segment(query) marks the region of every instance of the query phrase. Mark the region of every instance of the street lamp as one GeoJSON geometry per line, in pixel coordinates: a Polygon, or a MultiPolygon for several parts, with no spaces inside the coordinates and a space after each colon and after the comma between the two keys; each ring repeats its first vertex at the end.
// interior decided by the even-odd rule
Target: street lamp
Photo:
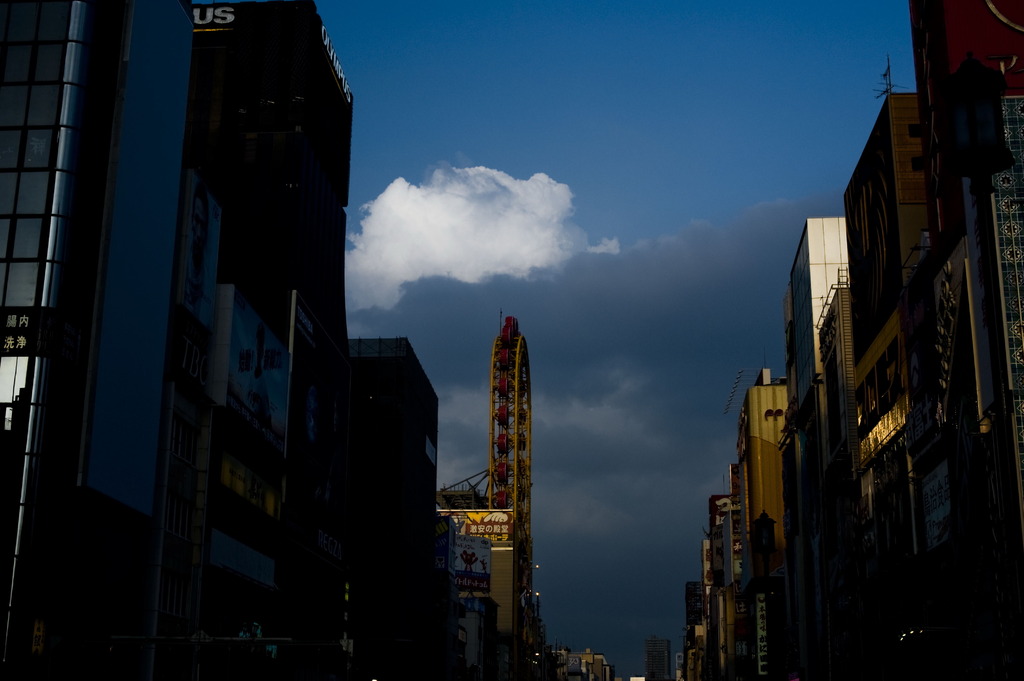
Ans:
{"type": "Polygon", "coordinates": [[[946,96],[950,114],[950,144],[947,160],[955,174],[973,180],[987,178],[1014,165],[1013,157],[1005,142],[1003,130],[1002,96],[1007,88],[1003,73],[987,67],[968,53],[968,57],[962,62],[957,71],[949,76],[946,86],[946,96]]]}
{"type": "Polygon", "coordinates": [[[777,522],[769,517],[766,511],[762,509],[762,512],[758,518],[753,521],[754,530],[753,537],[753,544],[755,552],[762,555],[764,567],[764,576],[768,577],[770,573],[770,556],[775,550],[775,537],[774,526],[777,522]]]}

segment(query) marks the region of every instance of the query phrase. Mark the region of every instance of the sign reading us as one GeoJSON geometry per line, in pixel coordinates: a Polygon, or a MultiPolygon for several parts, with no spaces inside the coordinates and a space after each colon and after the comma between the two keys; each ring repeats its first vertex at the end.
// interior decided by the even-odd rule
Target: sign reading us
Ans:
{"type": "Polygon", "coordinates": [[[986,0],[986,4],[994,16],[1003,23],[1017,31],[1024,32],[1024,6],[1017,0],[986,0]]]}
{"type": "Polygon", "coordinates": [[[217,24],[226,24],[231,23],[235,20],[234,12],[234,8],[230,7],[193,7],[193,14],[194,25],[217,24]]]}

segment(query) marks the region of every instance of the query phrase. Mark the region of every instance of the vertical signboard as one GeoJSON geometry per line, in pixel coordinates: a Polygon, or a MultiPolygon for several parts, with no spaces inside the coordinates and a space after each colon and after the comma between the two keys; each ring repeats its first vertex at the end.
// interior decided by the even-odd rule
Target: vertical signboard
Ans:
{"type": "Polygon", "coordinates": [[[685,589],[686,611],[686,622],[687,626],[699,625],[702,621],[703,607],[701,583],[696,581],[686,582],[685,589]]]}
{"type": "Polygon", "coordinates": [[[180,250],[178,272],[177,300],[180,304],[174,319],[174,355],[172,362],[176,382],[183,391],[199,398],[207,395],[208,387],[210,342],[216,305],[216,274],[222,212],[220,204],[211,193],[201,176],[193,170],[187,170],[184,176],[179,234],[180,250]]]}
{"type": "Polygon", "coordinates": [[[329,532],[338,533],[343,531],[347,457],[347,441],[351,368],[341,351],[310,308],[296,291],[292,293],[290,341],[291,361],[288,426],[288,486],[287,503],[289,520],[297,525],[299,530],[309,532],[318,527],[329,532]]]}
{"type": "Polygon", "coordinates": [[[455,551],[455,537],[456,529],[452,518],[442,515],[438,515],[435,524],[435,570],[448,572],[452,579],[454,579],[456,558],[455,551]]]}
{"type": "Polygon", "coordinates": [[[925,522],[926,549],[930,550],[948,539],[950,533],[951,513],[951,502],[948,469],[947,461],[942,461],[934,470],[924,476],[921,492],[922,493],[925,522]]]}
{"type": "Polygon", "coordinates": [[[206,184],[198,174],[191,170],[186,174],[185,189],[185,203],[183,211],[183,264],[181,282],[181,301],[185,308],[205,327],[212,328],[216,289],[216,274],[220,235],[221,207],[209,191],[206,184]]]}
{"type": "Polygon", "coordinates": [[[227,356],[221,364],[214,367],[227,375],[217,375],[214,380],[218,382],[215,391],[220,393],[227,407],[238,414],[256,430],[267,443],[283,454],[285,448],[287,395],[289,354],[284,344],[274,335],[240,292],[230,285],[218,286],[219,310],[217,341],[221,351],[226,350],[227,356]]]}
{"type": "Polygon", "coordinates": [[[767,600],[766,594],[762,593],[757,593],[755,599],[755,656],[757,672],[757,676],[767,676],[769,672],[768,655],[767,600]]]}

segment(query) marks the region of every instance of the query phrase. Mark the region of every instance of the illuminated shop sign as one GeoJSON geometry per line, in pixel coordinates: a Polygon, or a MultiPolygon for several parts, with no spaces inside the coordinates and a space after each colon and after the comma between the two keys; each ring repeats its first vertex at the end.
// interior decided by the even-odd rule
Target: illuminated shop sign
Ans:
{"type": "Polygon", "coordinates": [[[242,463],[228,454],[223,454],[220,479],[221,483],[252,504],[260,508],[268,515],[275,518],[280,518],[281,506],[281,496],[278,490],[263,479],[242,463]]]}
{"type": "Polygon", "coordinates": [[[486,537],[494,541],[511,541],[514,528],[512,512],[501,510],[441,510],[441,514],[452,518],[457,527],[457,533],[462,534],[486,537]]]}
{"type": "Polygon", "coordinates": [[[26,308],[0,308],[0,356],[19,357],[38,356],[74,360],[78,358],[80,343],[80,333],[77,327],[59,318],[53,309],[26,308]]]}
{"type": "Polygon", "coordinates": [[[26,312],[8,312],[3,315],[4,323],[2,342],[0,346],[0,354],[5,355],[23,356],[30,354],[35,349],[29,347],[29,340],[35,330],[34,319],[26,312]]]}
{"type": "Polygon", "coordinates": [[[474,591],[489,591],[491,579],[491,541],[485,537],[460,534],[454,537],[454,550],[456,558],[455,583],[461,590],[474,591]]]}

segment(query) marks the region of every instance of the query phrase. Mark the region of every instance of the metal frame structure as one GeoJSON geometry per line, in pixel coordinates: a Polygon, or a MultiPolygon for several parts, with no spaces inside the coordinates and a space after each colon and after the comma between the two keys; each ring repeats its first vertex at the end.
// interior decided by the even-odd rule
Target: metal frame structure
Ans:
{"type": "MultiPolygon", "coordinates": [[[[529,359],[526,340],[519,330],[516,317],[505,317],[501,331],[494,341],[491,360],[491,368],[488,488],[487,500],[489,509],[509,512],[513,519],[513,583],[520,597],[514,599],[513,665],[530,664],[525,658],[533,647],[534,631],[532,573],[533,569],[530,507],[531,503],[531,397],[529,359]]],[[[520,678],[514,671],[513,678],[520,678]]]]}

